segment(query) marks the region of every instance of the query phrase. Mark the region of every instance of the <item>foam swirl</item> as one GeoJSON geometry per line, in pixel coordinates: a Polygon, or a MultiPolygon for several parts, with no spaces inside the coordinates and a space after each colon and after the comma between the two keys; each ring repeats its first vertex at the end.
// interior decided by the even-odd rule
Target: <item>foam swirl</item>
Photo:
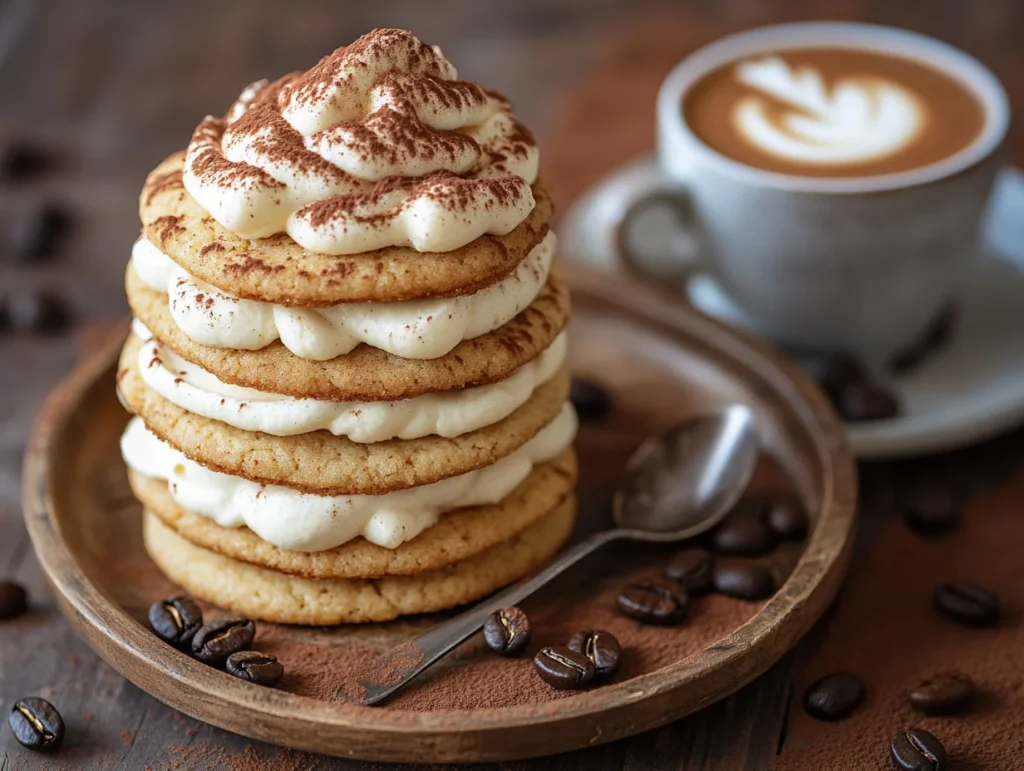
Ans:
{"type": "Polygon", "coordinates": [[[810,67],[794,70],[780,57],[770,56],[738,64],[736,71],[737,80],[759,93],[738,100],[733,110],[733,126],[746,141],[766,153],[793,161],[818,165],[842,165],[876,161],[898,152],[909,145],[920,135],[926,120],[926,108],[916,94],[903,86],[878,77],[859,77],[852,75],[838,80],[829,92],[820,73],[810,67]],[[772,113],[764,95],[787,107],[780,116],[772,113]]]}
{"type": "Polygon", "coordinates": [[[286,232],[304,248],[327,254],[352,254],[390,246],[410,246],[420,251],[451,251],[484,234],[506,234],[526,219],[534,205],[531,187],[537,176],[539,154],[531,133],[513,117],[508,101],[470,81],[457,80],[456,70],[439,51],[403,30],[377,30],[326,57],[306,73],[293,73],[275,81],[259,81],[248,86],[223,118],[208,117],[197,127],[187,150],[183,179],[188,192],[221,224],[243,238],[260,238],[286,232]]]}

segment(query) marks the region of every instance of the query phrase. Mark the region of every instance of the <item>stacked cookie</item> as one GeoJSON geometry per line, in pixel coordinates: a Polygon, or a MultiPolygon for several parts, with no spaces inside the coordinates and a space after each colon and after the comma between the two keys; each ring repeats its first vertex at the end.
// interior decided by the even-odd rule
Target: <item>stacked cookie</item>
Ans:
{"type": "Polygon", "coordinates": [[[550,194],[538,177],[538,149],[504,98],[458,76],[441,52],[402,30],[378,30],[326,57],[309,71],[251,84],[223,118],[204,119],[185,152],[173,155],[150,174],[140,198],[143,234],[134,247],[125,283],[135,320],[118,372],[118,391],[134,416],[121,440],[132,488],[143,505],[146,550],[165,574],[195,596],[256,619],[303,624],[384,621],[400,615],[440,610],[472,601],[532,571],[560,549],[575,518],[575,416],[569,403],[565,331],[570,309],[567,290],[551,269],[556,250],[550,194]]]}

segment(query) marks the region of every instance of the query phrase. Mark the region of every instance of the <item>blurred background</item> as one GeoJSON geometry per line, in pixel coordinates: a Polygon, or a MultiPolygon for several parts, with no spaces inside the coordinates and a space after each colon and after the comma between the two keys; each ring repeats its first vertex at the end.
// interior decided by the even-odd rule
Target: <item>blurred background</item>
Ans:
{"type": "MultiPolygon", "coordinates": [[[[185,146],[194,126],[207,113],[222,114],[247,82],[309,67],[321,56],[377,26],[403,26],[443,48],[462,75],[506,93],[541,141],[544,172],[554,184],[562,212],[575,194],[613,167],[653,146],[653,99],[660,77],[686,52],[727,32],[768,23],[804,19],[859,19],[911,28],[951,42],[978,56],[1003,79],[1018,110],[1024,101],[1024,2],[1013,0],[441,0],[289,0],[192,0],[140,2],[133,0],[0,0],[0,147],[34,147],[42,153],[42,172],[0,183],[0,288],[22,300],[47,287],[71,308],[78,332],[126,315],[122,276],[138,228],[137,195],[146,173],[164,156],[185,146]],[[589,93],[604,106],[611,89],[621,109],[587,109],[589,93]],[[58,241],[33,250],[40,230],[60,233],[58,241]],[[588,139],[596,126],[601,137],[588,139]]],[[[0,335],[0,504],[16,507],[18,462],[31,420],[46,390],[75,360],[74,337],[17,332],[0,335]]],[[[1019,165],[1021,145],[1014,140],[1010,147],[1019,165]]]]}

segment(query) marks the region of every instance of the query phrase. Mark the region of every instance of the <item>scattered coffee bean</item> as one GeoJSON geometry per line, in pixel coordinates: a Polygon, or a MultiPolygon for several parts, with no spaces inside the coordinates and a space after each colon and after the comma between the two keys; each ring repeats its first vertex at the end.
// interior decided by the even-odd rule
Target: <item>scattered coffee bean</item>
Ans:
{"type": "Polygon", "coordinates": [[[240,651],[232,654],[226,659],[226,670],[231,674],[239,678],[258,685],[271,686],[279,682],[285,673],[282,665],[275,656],[256,651],[240,651]]]}
{"type": "Polygon", "coordinates": [[[612,407],[612,401],[608,392],[601,386],[591,381],[578,379],[573,379],[571,386],[570,399],[581,422],[596,422],[604,419],[610,414],[612,407]]]}
{"type": "Polygon", "coordinates": [[[845,354],[824,354],[803,361],[805,368],[812,379],[816,381],[833,402],[838,401],[839,394],[851,384],[862,382],[867,376],[863,366],[854,358],[845,354]]]}
{"type": "Polygon", "coordinates": [[[864,422],[884,420],[897,416],[900,412],[900,404],[896,395],[879,385],[871,382],[850,384],[840,392],[836,401],[836,407],[840,415],[849,422],[864,422]]]}
{"type": "Polygon", "coordinates": [[[52,157],[40,147],[23,141],[10,141],[0,155],[0,180],[6,183],[18,183],[28,181],[46,170],[52,163],[52,157]]]}
{"type": "Polygon", "coordinates": [[[978,584],[967,581],[956,581],[939,585],[934,592],[934,601],[937,608],[946,616],[952,620],[968,626],[992,626],[998,622],[1002,614],[1002,604],[998,595],[978,584]]]}
{"type": "Polygon", "coordinates": [[[720,553],[739,556],[757,556],[765,554],[773,550],[775,546],[775,538],[766,521],[764,503],[760,501],[744,501],[720,523],[712,535],[713,548],[720,553]]]}
{"type": "Polygon", "coordinates": [[[824,676],[809,686],[804,695],[804,708],[808,714],[820,720],[832,721],[848,717],[861,703],[865,696],[865,686],[858,676],[848,673],[835,673],[824,676]]]}
{"type": "Polygon", "coordinates": [[[9,725],[14,736],[18,742],[27,748],[39,751],[50,751],[58,748],[64,738],[65,728],[62,717],[47,700],[37,697],[29,697],[16,701],[9,716],[9,725]]]}
{"type": "Polygon", "coordinates": [[[66,301],[61,296],[50,290],[44,289],[37,289],[13,294],[7,301],[7,317],[11,327],[19,331],[38,333],[52,333],[59,332],[66,328],[71,320],[72,314],[66,301]]]}
{"type": "Polygon", "coordinates": [[[595,675],[595,668],[593,662],[584,655],[563,646],[552,646],[544,648],[538,652],[534,659],[535,668],[541,677],[552,686],[562,689],[578,689],[586,687],[593,679],[595,675]]]}
{"type": "Polygon", "coordinates": [[[226,616],[208,622],[195,632],[191,646],[194,657],[206,663],[216,666],[222,665],[231,654],[249,648],[255,635],[255,624],[250,620],[235,616],[226,616]]]}
{"type": "Polygon", "coordinates": [[[178,596],[154,602],[149,608],[148,617],[151,628],[158,637],[174,646],[183,646],[191,642],[195,634],[203,624],[203,618],[201,610],[193,600],[184,596],[178,596]]]}
{"type": "Polygon", "coordinates": [[[762,565],[742,562],[716,560],[714,572],[714,587],[716,592],[728,596],[751,601],[767,598],[775,592],[775,581],[770,569],[762,565]]]}
{"type": "Polygon", "coordinates": [[[487,619],[484,625],[483,631],[486,643],[494,651],[505,656],[515,656],[522,652],[529,642],[531,635],[531,629],[527,616],[520,608],[514,606],[499,609],[491,614],[487,619]]]}
{"type": "Polygon", "coordinates": [[[958,317],[958,308],[951,303],[941,310],[920,339],[892,359],[888,366],[893,373],[899,375],[905,375],[910,373],[926,360],[929,356],[941,349],[949,342],[958,317]]]}
{"type": "Polygon", "coordinates": [[[968,676],[960,673],[941,673],[924,681],[908,694],[909,702],[918,711],[929,716],[946,715],[962,712],[969,708],[976,697],[977,691],[975,684],[968,676]]]}
{"type": "Polygon", "coordinates": [[[625,614],[643,623],[662,625],[671,625],[679,622],[687,615],[689,600],[686,589],[676,582],[665,579],[653,578],[632,583],[624,587],[617,600],[619,609],[625,614]]]}
{"type": "Polygon", "coordinates": [[[805,538],[809,529],[809,519],[801,503],[793,498],[773,503],[770,505],[767,517],[767,522],[770,529],[778,538],[786,540],[799,541],[805,538]]]}
{"type": "Polygon", "coordinates": [[[904,520],[910,528],[924,535],[932,535],[950,531],[958,526],[962,517],[963,505],[959,496],[948,488],[937,484],[918,487],[908,494],[902,505],[904,520]]]}
{"type": "Polygon", "coordinates": [[[60,204],[50,202],[24,208],[16,212],[11,223],[9,236],[12,250],[16,256],[26,261],[38,260],[52,257],[72,230],[73,218],[69,211],[60,204]]]}
{"type": "Polygon", "coordinates": [[[0,582],[0,620],[7,620],[15,618],[23,614],[27,608],[27,594],[24,587],[12,581],[4,580],[0,582]]]}
{"type": "Polygon", "coordinates": [[[931,733],[923,729],[914,727],[895,733],[890,742],[890,753],[895,767],[903,771],[947,771],[947,754],[941,742],[931,733]]]}
{"type": "Polygon", "coordinates": [[[712,554],[704,549],[695,547],[682,550],[673,556],[665,568],[665,573],[667,577],[683,585],[689,594],[694,595],[707,594],[713,587],[714,559],[712,554]]]}
{"type": "Polygon", "coordinates": [[[568,648],[574,652],[583,654],[594,664],[596,678],[604,679],[613,676],[619,667],[621,659],[621,648],[617,639],[608,632],[601,630],[585,630],[576,633],[569,641],[568,648]]]}

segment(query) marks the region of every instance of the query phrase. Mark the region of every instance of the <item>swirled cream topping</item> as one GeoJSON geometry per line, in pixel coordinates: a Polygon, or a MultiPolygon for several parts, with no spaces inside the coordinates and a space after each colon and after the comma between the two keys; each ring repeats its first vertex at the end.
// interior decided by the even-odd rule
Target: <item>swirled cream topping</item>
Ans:
{"type": "Polygon", "coordinates": [[[439,51],[404,30],[382,28],[329,55],[308,71],[249,85],[223,118],[207,117],[195,131],[187,150],[183,179],[187,190],[220,224],[243,238],[259,238],[285,232],[304,248],[325,254],[352,254],[390,246],[410,246],[419,251],[449,251],[465,245],[483,234],[506,234],[526,219],[534,204],[531,187],[537,176],[539,154],[531,133],[514,118],[507,100],[475,83],[457,79],[456,69],[439,51]]]}
{"type": "Polygon", "coordinates": [[[463,341],[473,339],[505,325],[533,302],[546,283],[557,248],[557,239],[551,230],[512,273],[494,285],[465,296],[385,303],[344,303],[318,308],[300,308],[238,298],[189,274],[144,237],[135,242],[132,252],[132,267],[141,280],[152,289],[168,295],[169,307],[174,323],[194,342],[212,347],[251,350],[259,350],[278,339],[297,357],[313,360],[327,360],[348,353],[363,343],[403,358],[424,360],[442,357],[463,341]]]}
{"type": "Polygon", "coordinates": [[[122,456],[129,467],[143,475],[167,481],[170,494],[183,509],[210,518],[225,527],[247,526],[261,538],[281,548],[310,552],[333,548],[359,536],[386,548],[396,548],[435,523],[442,513],[457,508],[493,504],[508,496],[527,476],[535,465],[554,459],[571,445],[578,425],[571,405],[566,404],[559,416],[522,447],[492,465],[433,483],[379,495],[319,496],[276,485],[265,485],[211,470],[196,463],[149,431],[139,417],[131,420],[121,440],[122,456]]]}
{"type": "Polygon", "coordinates": [[[504,420],[527,401],[538,387],[553,378],[562,366],[567,356],[567,340],[564,332],[539,356],[516,370],[509,378],[489,385],[425,395],[398,401],[358,402],[333,402],[269,393],[225,383],[212,374],[179,356],[156,340],[140,321],[133,321],[133,333],[144,341],[138,356],[138,370],[146,385],[182,409],[245,430],[286,437],[324,429],[362,444],[396,439],[410,439],[433,435],[452,438],[504,420]]]}

